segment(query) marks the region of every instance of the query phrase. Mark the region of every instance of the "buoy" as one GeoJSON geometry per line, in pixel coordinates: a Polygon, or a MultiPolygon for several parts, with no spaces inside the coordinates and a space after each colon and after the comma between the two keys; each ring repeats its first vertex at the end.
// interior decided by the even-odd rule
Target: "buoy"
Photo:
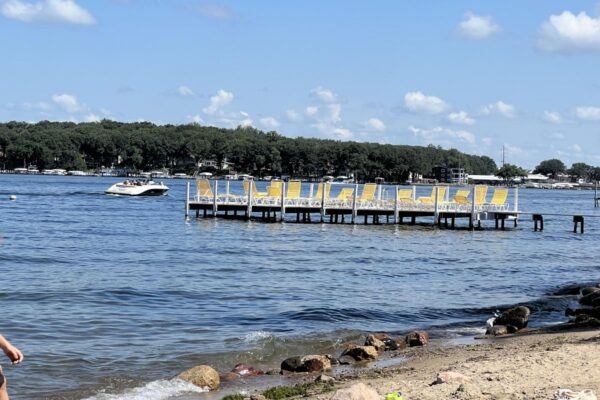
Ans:
{"type": "Polygon", "coordinates": [[[15,195],[10,195],[9,198],[12,202],[13,201],[17,199],[17,196],[15,195]]]}

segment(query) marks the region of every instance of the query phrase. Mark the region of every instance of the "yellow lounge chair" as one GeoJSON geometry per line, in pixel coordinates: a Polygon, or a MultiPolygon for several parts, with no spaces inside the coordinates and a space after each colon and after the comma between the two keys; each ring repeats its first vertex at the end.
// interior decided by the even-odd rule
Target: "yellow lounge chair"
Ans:
{"type": "MultiPolygon", "coordinates": [[[[212,186],[209,180],[204,178],[196,178],[196,189],[197,187],[196,198],[200,201],[200,199],[213,201],[214,197],[214,193],[212,189],[212,186]]],[[[239,198],[239,196],[231,195],[230,193],[228,197],[227,194],[220,194],[220,192],[217,196],[218,199],[228,198],[226,199],[235,198],[239,198]]]]}
{"type": "Polygon", "coordinates": [[[397,197],[399,202],[404,203],[414,203],[414,201],[412,193],[413,193],[412,189],[400,189],[399,188],[397,197]]]}
{"type": "Polygon", "coordinates": [[[504,209],[506,206],[506,201],[508,197],[508,189],[495,189],[491,200],[489,204],[492,208],[497,209],[504,209]]]}
{"type": "Polygon", "coordinates": [[[363,189],[361,195],[359,199],[362,202],[371,202],[375,200],[375,195],[377,188],[377,184],[373,183],[368,183],[364,184],[363,189]]]}
{"type": "Polygon", "coordinates": [[[436,187],[437,187],[438,191],[438,203],[444,202],[445,198],[445,195],[447,188],[446,186],[439,186],[435,186],[432,188],[432,192],[430,196],[424,197],[420,197],[416,200],[420,203],[425,204],[434,204],[435,202],[435,197],[436,187]]]}
{"type": "Polygon", "coordinates": [[[298,199],[300,198],[301,190],[301,181],[300,181],[294,180],[296,181],[289,181],[287,185],[287,190],[286,199],[298,199]]]}
{"type": "MultiPolygon", "coordinates": [[[[474,191],[475,197],[475,205],[481,205],[485,204],[488,188],[487,186],[476,186],[474,191]]],[[[461,205],[472,205],[471,201],[469,198],[469,191],[463,190],[465,191],[459,190],[454,197],[455,202],[461,205]],[[467,192],[465,194],[459,192],[467,192]]]]}
{"type": "Polygon", "coordinates": [[[283,181],[271,181],[270,185],[267,188],[267,196],[270,197],[277,197],[277,198],[281,197],[283,181]]]}
{"type": "MultiPolygon", "coordinates": [[[[257,183],[253,182],[252,187],[252,194],[253,198],[258,198],[267,197],[268,193],[266,192],[258,192],[256,188],[256,184],[257,183]]],[[[247,197],[249,189],[250,183],[250,182],[246,180],[243,181],[243,186],[245,194],[247,197]]]]}
{"type": "Polygon", "coordinates": [[[354,189],[352,188],[342,188],[340,192],[336,198],[336,200],[340,200],[344,201],[351,200],[354,192],[354,189]]]}
{"type": "Polygon", "coordinates": [[[327,183],[319,183],[317,187],[317,190],[316,195],[313,196],[313,198],[320,201],[322,199],[323,195],[323,187],[325,184],[325,191],[324,198],[328,200],[330,192],[331,186],[331,185],[327,183]]]}
{"type": "Polygon", "coordinates": [[[457,190],[454,197],[453,196],[453,201],[458,204],[465,205],[471,204],[470,203],[469,199],[470,191],[468,190],[457,190]]]}

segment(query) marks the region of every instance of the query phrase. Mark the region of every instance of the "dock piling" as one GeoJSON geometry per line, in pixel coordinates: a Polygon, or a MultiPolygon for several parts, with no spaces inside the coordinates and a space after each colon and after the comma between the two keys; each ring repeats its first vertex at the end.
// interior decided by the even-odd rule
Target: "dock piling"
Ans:
{"type": "Polygon", "coordinates": [[[323,182],[322,184],[321,199],[320,218],[320,222],[322,223],[324,222],[325,210],[325,194],[327,190],[327,186],[328,184],[327,182],[323,182]]]}
{"type": "Polygon", "coordinates": [[[435,186],[434,193],[435,196],[434,201],[434,224],[440,225],[439,210],[438,198],[439,188],[438,186],[435,186]]]}
{"type": "Polygon", "coordinates": [[[285,201],[286,183],[284,182],[282,182],[281,191],[281,200],[280,198],[281,203],[280,210],[280,220],[283,221],[284,221],[285,209],[285,201]]]}
{"type": "Polygon", "coordinates": [[[356,224],[357,208],[358,188],[358,184],[355,184],[353,195],[352,215],[352,224],[356,224]]]}
{"type": "Polygon", "coordinates": [[[544,223],[543,216],[540,214],[534,214],[533,213],[532,218],[534,222],[534,231],[543,231],[544,227],[544,223]],[[538,227],[538,221],[539,223],[539,230],[538,227]]]}
{"type": "Polygon", "coordinates": [[[189,203],[190,187],[190,183],[188,180],[186,187],[186,193],[185,212],[185,218],[188,219],[189,215],[189,203]]]}
{"type": "Polygon", "coordinates": [[[580,223],[580,233],[583,234],[584,232],[584,217],[580,215],[576,215],[574,216],[573,217],[574,228],[572,232],[577,233],[578,226],[580,223]]]}
{"type": "Polygon", "coordinates": [[[395,225],[396,224],[398,220],[399,207],[398,190],[398,186],[395,186],[394,193],[394,217],[393,221],[395,225]]]}
{"type": "Polygon", "coordinates": [[[214,181],[213,200],[213,217],[215,217],[217,216],[218,206],[217,200],[218,192],[218,180],[216,180],[214,181]]]}

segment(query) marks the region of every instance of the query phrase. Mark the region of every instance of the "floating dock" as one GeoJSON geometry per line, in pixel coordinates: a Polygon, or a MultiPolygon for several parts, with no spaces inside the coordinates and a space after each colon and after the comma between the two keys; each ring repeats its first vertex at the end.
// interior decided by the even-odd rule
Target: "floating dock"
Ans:
{"type": "Polygon", "coordinates": [[[258,192],[254,181],[244,182],[244,190],[241,194],[230,191],[230,181],[197,179],[195,189],[188,181],[185,206],[185,215],[187,219],[194,211],[196,216],[233,218],[271,222],[275,221],[366,224],[370,223],[377,224],[385,223],[402,224],[430,223],[434,225],[455,228],[457,220],[464,220],[469,229],[482,228],[482,221],[494,221],[495,229],[505,229],[508,220],[516,227],[520,213],[518,207],[518,188],[491,188],[489,196],[487,186],[460,187],[452,196],[450,192],[454,187],[442,185],[432,187],[430,196],[416,198],[416,187],[364,184],[341,185],[325,183],[313,184],[296,182],[273,182],[266,192],[258,192]],[[311,189],[305,197],[301,196],[301,186],[311,189]]]}

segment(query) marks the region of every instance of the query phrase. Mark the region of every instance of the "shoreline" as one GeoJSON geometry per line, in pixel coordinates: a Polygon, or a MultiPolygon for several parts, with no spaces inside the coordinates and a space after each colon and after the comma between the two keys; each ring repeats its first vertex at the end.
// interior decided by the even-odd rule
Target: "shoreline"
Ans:
{"type": "MultiPolygon", "coordinates": [[[[581,328],[564,325],[565,331],[554,327],[538,329],[505,336],[487,337],[469,344],[453,345],[442,339],[434,340],[429,346],[406,349],[403,359],[392,357],[399,362],[386,366],[371,365],[345,373],[329,374],[336,380],[326,384],[313,383],[320,374],[308,374],[287,383],[292,387],[295,383],[307,385],[307,393],[302,396],[281,397],[292,399],[330,400],[338,390],[347,389],[361,383],[376,391],[381,399],[389,392],[401,391],[404,400],[415,399],[429,400],[450,399],[488,400],[537,399],[553,399],[557,389],[569,389],[575,392],[587,390],[600,394],[600,331],[596,328],[581,328]],[[456,372],[460,375],[446,383],[434,384],[439,373],[448,371],[456,372]]],[[[259,393],[255,387],[243,392],[248,398],[259,393]]],[[[223,392],[209,399],[220,399],[229,394],[223,392]]]]}

